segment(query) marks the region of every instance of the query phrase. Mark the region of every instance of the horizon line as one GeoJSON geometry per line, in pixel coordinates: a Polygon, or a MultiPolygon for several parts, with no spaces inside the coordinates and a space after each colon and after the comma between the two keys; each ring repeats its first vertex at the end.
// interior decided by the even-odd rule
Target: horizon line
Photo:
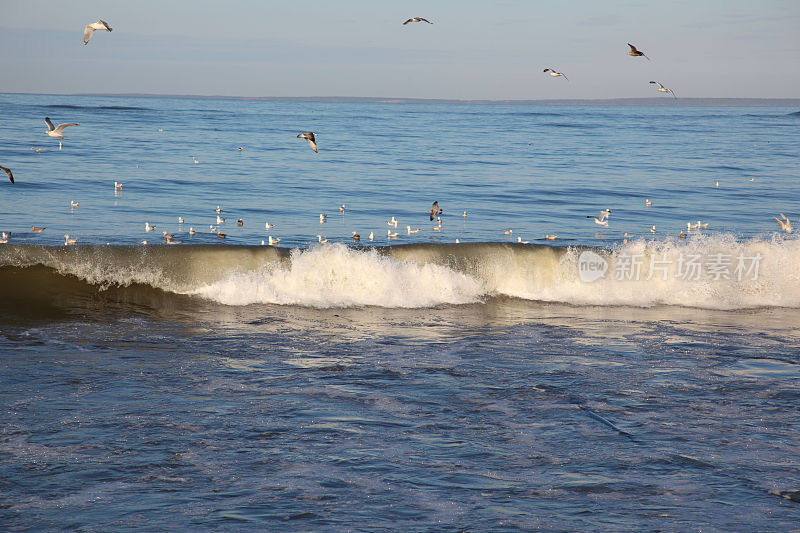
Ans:
{"type": "Polygon", "coordinates": [[[388,97],[352,96],[249,96],[145,93],[66,93],[4,92],[0,94],[15,95],[66,96],[123,97],[148,98],[225,99],[234,100],[320,102],[341,103],[428,103],[455,104],[490,104],[528,105],[532,104],[545,105],[590,105],[595,104],[620,105],[699,106],[703,105],[754,106],[764,106],[771,105],[783,107],[800,106],[800,98],[768,97],[700,97],[668,98],[655,96],[649,97],[585,98],[553,99],[467,99],[445,98],[388,97]]]}

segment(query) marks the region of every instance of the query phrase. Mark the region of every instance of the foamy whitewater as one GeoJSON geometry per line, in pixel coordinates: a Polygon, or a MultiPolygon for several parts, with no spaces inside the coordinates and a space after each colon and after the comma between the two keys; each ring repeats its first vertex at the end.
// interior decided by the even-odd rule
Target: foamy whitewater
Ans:
{"type": "Polygon", "coordinates": [[[779,237],[738,241],[732,234],[695,235],[685,240],[638,240],[607,250],[572,247],[556,248],[543,245],[476,243],[453,245],[409,245],[380,248],[355,248],[340,244],[315,245],[308,249],[278,250],[272,247],[80,247],[62,250],[25,246],[7,246],[0,250],[0,268],[44,266],[63,276],[73,276],[100,289],[140,284],[172,293],[194,295],[227,305],[271,304],[331,308],[374,306],[393,308],[417,308],[474,303],[497,296],[581,305],[646,307],[664,305],[727,310],[767,307],[800,308],[800,239],[779,237]],[[605,274],[593,281],[580,277],[580,258],[590,250],[607,263],[605,274]]]}
{"type": "MultiPolygon", "coordinates": [[[[668,105],[642,107],[279,102],[214,99],[0,94],[0,164],[13,170],[15,183],[0,180],[0,231],[9,234],[0,248],[0,531],[158,531],[795,531],[800,523],[800,238],[800,123],[797,109],[785,107],[690,107],[667,95],[668,105]],[[43,133],[45,115],[56,123],[75,122],[62,146],[43,133]],[[318,154],[296,135],[317,131],[318,154]],[[774,219],[783,212],[795,230],[784,234],[774,219]],[[608,227],[589,219],[610,208],[608,227]],[[428,216],[434,200],[443,211],[440,223],[428,216]]],[[[111,48],[79,45],[85,54],[111,48]]]]}

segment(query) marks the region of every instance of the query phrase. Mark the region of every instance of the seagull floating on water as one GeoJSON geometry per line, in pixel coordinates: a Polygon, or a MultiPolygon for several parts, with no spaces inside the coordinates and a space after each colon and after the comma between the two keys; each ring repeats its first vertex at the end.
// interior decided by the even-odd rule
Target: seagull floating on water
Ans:
{"type": "Polygon", "coordinates": [[[79,202],[75,201],[71,201],[70,206],[71,204],[71,208],[78,208],[79,206],[79,202]]]}
{"type": "Polygon", "coordinates": [[[46,228],[47,227],[36,228],[38,227],[32,226],[31,227],[31,231],[35,233],[39,233],[43,232],[46,228]]]}
{"type": "Polygon", "coordinates": [[[274,227],[274,224],[270,224],[267,220],[265,223],[265,229],[270,229],[274,227]]]}
{"type": "Polygon", "coordinates": [[[645,199],[645,206],[648,207],[653,205],[652,201],[648,199],[645,199]]]}
{"type": "Polygon", "coordinates": [[[14,180],[12,172],[9,168],[1,166],[0,165],[0,170],[3,170],[8,176],[12,184],[14,183],[14,180]]]}
{"type": "Polygon", "coordinates": [[[387,238],[397,238],[398,236],[398,232],[392,232],[391,230],[387,230],[387,238]]]}
{"type": "Polygon", "coordinates": [[[627,54],[634,57],[638,57],[643,56],[647,59],[650,60],[648,56],[646,56],[643,52],[638,50],[635,46],[627,42],[628,46],[632,49],[627,54]]]}
{"type": "Polygon", "coordinates": [[[149,222],[145,222],[145,231],[148,232],[152,231],[154,230],[156,226],[155,225],[151,225],[149,222]]]}
{"type": "Polygon", "coordinates": [[[119,182],[115,181],[114,184],[115,190],[118,191],[123,189],[123,184],[119,182]]]}
{"type": "Polygon", "coordinates": [[[327,219],[327,215],[323,214],[320,214],[319,217],[320,223],[325,223],[327,219]]]}
{"type": "Polygon", "coordinates": [[[89,24],[85,27],[83,39],[84,45],[87,45],[91,37],[95,30],[99,30],[111,32],[112,28],[108,24],[108,23],[102,20],[98,20],[97,22],[89,24]]]}
{"type": "Polygon", "coordinates": [[[271,246],[277,246],[281,239],[279,238],[273,238],[272,236],[268,236],[268,244],[271,246]]]}
{"type": "Polygon", "coordinates": [[[318,153],[318,149],[317,144],[315,140],[315,132],[306,132],[297,135],[297,138],[302,138],[307,140],[312,150],[316,153],[318,153]]]}
{"type": "Polygon", "coordinates": [[[556,240],[558,236],[555,234],[552,235],[546,234],[545,237],[546,240],[556,240]]]}
{"type": "Polygon", "coordinates": [[[374,233],[375,232],[371,231],[368,237],[369,237],[369,240],[372,241],[374,240],[374,233]]]}
{"type": "Polygon", "coordinates": [[[318,238],[318,243],[325,244],[323,243],[328,243],[328,239],[326,238],[325,237],[324,240],[322,236],[318,234],[317,236],[318,238]]]}
{"type": "Polygon", "coordinates": [[[388,225],[396,228],[398,226],[398,222],[394,216],[392,216],[391,220],[387,222],[388,225]]]}
{"type": "Polygon", "coordinates": [[[417,22],[425,22],[430,24],[434,24],[433,23],[426,19],[422,17],[413,17],[406,20],[406,21],[401,24],[406,25],[410,24],[408,23],[417,22]]]}
{"type": "Polygon", "coordinates": [[[407,225],[407,233],[410,234],[414,234],[419,233],[420,229],[418,228],[413,228],[409,225],[407,225]]]}
{"type": "Polygon", "coordinates": [[[347,205],[343,204],[339,207],[339,213],[344,214],[346,210],[346,206],[347,205]]]}
{"type": "Polygon", "coordinates": [[[529,244],[529,241],[523,241],[521,237],[518,236],[517,238],[517,242],[521,244],[529,244]]]}
{"type": "Polygon", "coordinates": [[[65,239],[65,246],[68,245],[75,245],[77,241],[77,239],[75,238],[70,238],[69,234],[66,234],[64,235],[65,239]]]}
{"type": "Polygon", "coordinates": [[[568,82],[568,79],[564,73],[557,71],[554,69],[549,68],[545,68],[543,71],[544,73],[548,73],[549,71],[549,75],[553,77],[560,77],[558,76],[564,77],[568,82]]]}
{"type": "Polygon", "coordinates": [[[503,234],[507,235],[511,235],[513,232],[513,230],[512,229],[508,229],[503,231],[503,234]]]}
{"type": "Polygon", "coordinates": [[[676,100],[677,98],[673,90],[667,88],[663,86],[660,82],[654,81],[649,81],[650,84],[656,84],[658,87],[657,91],[669,94],[671,94],[676,100]]]}

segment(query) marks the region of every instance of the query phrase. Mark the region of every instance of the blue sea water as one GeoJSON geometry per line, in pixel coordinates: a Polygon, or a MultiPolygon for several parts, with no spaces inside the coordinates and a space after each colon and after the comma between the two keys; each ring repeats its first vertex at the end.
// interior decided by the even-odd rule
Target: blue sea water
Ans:
{"type": "Polygon", "coordinates": [[[12,168],[16,183],[0,182],[0,231],[11,232],[0,252],[0,524],[4,530],[59,529],[94,531],[134,529],[376,530],[794,530],[800,520],[800,413],[800,240],[782,232],[772,217],[782,212],[800,229],[800,117],[794,108],[653,106],[649,107],[286,102],[252,100],[28,95],[0,94],[0,165],[12,168]],[[603,278],[587,282],[579,270],[587,250],[608,266],[603,278]],[[45,133],[43,118],[81,124],[67,129],[62,151],[45,133]],[[441,227],[428,219],[434,199],[443,210],[441,227]],[[607,228],[585,217],[612,209],[607,228]],[[316,131],[318,155],[297,133],[316,131]],[[737,270],[738,260],[757,261],[759,270],[737,270]],[[689,258],[697,259],[698,277],[685,275],[689,258]],[[641,274],[624,268],[632,257],[641,259],[641,274]],[[179,245],[165,245],[160,232],[174,233],[179,245]],[[261,246],[269,236],[282,239],[277,247],[261,246]],[[65,233],[79,245],[63,246],[65,233]],[[699,219],[709,227],[688,230],[699,219]]]}

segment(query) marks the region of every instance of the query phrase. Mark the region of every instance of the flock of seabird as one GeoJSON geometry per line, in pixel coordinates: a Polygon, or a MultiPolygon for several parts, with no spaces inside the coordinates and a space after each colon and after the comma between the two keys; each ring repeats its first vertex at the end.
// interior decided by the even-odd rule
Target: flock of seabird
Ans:
{"type": "MultiPolygon", "coordinates": [[[[49,117],[45,117],[45,122],[48,128],[45,132],[48,136],[59,140],[59,150],[62,149],[63,132],[67,127],[81,125],[77,123],[64,123],[54,126],[49,117]]],[[[108,23],[101,19],[96,22],[86,25],[83,36],[83,44],[87,45],[95,31],[113,31],[108,23]]],[[[433,231],[441,231],[443,210],[439,207],[438,201],[434,201],[429,213],[430,221],[437,220],[437,224],[433,227],[433,231]]],[[[297,134],[297,138],[305,139],[314,152],[319,153],[314,131],[297,134]]],[[[605,209],[597,216],[587,215],[598,225],[607,227],[611,209],[605,209]]],[[[227,235],[220,232],[218,226],[226,221],[220,215],[222,207],[216,206],[217,226],[210,225],[210,229],[221,239],[227,235]]],[[[789,220],[782,212],[780,218],[774,217],[783,232],[790,233],[794,230],[789,220]]],[[[628,55],[650,59],[646,54],[631,43],[627,43],[630,48],[628,55]]],[[[648,81],[657,86],[657,90],[677,98],[673,90],[666,87],[658,81],[648,81]]],[[[548,67],[542,71],[552,77],[561,77],[569,81],[564,73],[552,68],[548,67]]],[[[709,224],[698,221],[694,224],[687,222],[687,230],[697,230],[706,228],[709,224]]],[[[174,235],[163,231],[162,238],[167,244],[179,244],[174,235]]],[[[434,23],[422,17],[412,17],[401,23],[405,25],[417,22],[434,23]]],[[[281,239],[269,236],[267,242],[262,241],[262,245],[267,243],[275,247],[281,239]]],[[[65,233],[65,245],[74,245],[78,241],[65,233]]],[[[0,167],[14,184],[14,178],[11,169],[1,166],[0,167]]],[[[7,243],[11,233],[3,232],[0,236],[0,243],[7,243]]],[[[408,235],[418,233],[420,229],[406,225],[408,235]]],[[[399,232],[388,229],[387,238],[398,238],[399,232]]],[[[145,232],[152,232],[156,226],[145,221],[145,232]]],[[[393,216],[387,225],[398,228],[398,220],[393,216]]],[[[31,226],[31,232],[42,233],[47,228],[31,226]]],[[[115,192],[122,190],[124,184],[114,181],[115,192]]],[[[557,240],[556,234],[548,234],[543,237],[547,240],[557,240]]],[[[354,242],[360,241],[360,235],[353,230],[352,237],[354,242]]],[[[319,243],[326,243],[327,239],[320,234],[317,238],[319,243]]],[[[320,214],[320,224],[325,223],[328,215],[320,214]]],[[[79,202],[71,201],[71,209],[79,208],[79,202]]],[[[651,200],[645,198],[645,206],[649,207],[653,205],[651,200]]],[[[518,236],[517,242],[524,245],[529,243],[518,236]]],[[[264,226],[268,230],[275,226],[267,221],[264,226]]],[[[343,205],[339,208],[339,213],[344,213],[347,206],[343,205]]],[[[512,229],[502,231],[506,235],[512,235],[512,229]]],[[[193,236],[196,232],[192,226],[188,233],[193,236]]],[[[243,219],[236,221],[239,227],[243,227],[243,219]]],[[[370,242],[374,239],[374,232],[370,232],[369,237],[370,242]]],[[[194,164],[200,163],[196,157],[192,156],[194,164]]],[[[183,225],[184,219],[179,216],[178,223],[183,225]]],[[[686,234],[681,230],[679,237],[685,238],[686,234]]],[[[651,226],[650,232],[655,234],[655,226],[651,226]]],[[[626,232],[625,238],[633,237],[626,232]]],[[[467,217],[466,210],[462,216],[467,217]]],[[[242,146],[237,151],[243,151],[242,146]]],[[[147,245],[147,240],[141,242],[147,245]]]]}
{"type": "MultiPolygon", "coordinates": [[[[649,62],[650,58],[641,51],[637,49],[637,47],[630,43],[627,43],[630,48],[628,55],[635,57],[645,57],[649,62]]],[[[677,98],[673,90],[666,88],[664,85],[657,81],[649,81],[649,84],[654,84],[658,86],[657,90],[663,93],[670,94],[677,99],[677,98]]],[[[568,81],[567,77],[564,73],[549,67],[543,69],[543,72],[548,74],[552,77],[562,77],[568,81]]]]}

